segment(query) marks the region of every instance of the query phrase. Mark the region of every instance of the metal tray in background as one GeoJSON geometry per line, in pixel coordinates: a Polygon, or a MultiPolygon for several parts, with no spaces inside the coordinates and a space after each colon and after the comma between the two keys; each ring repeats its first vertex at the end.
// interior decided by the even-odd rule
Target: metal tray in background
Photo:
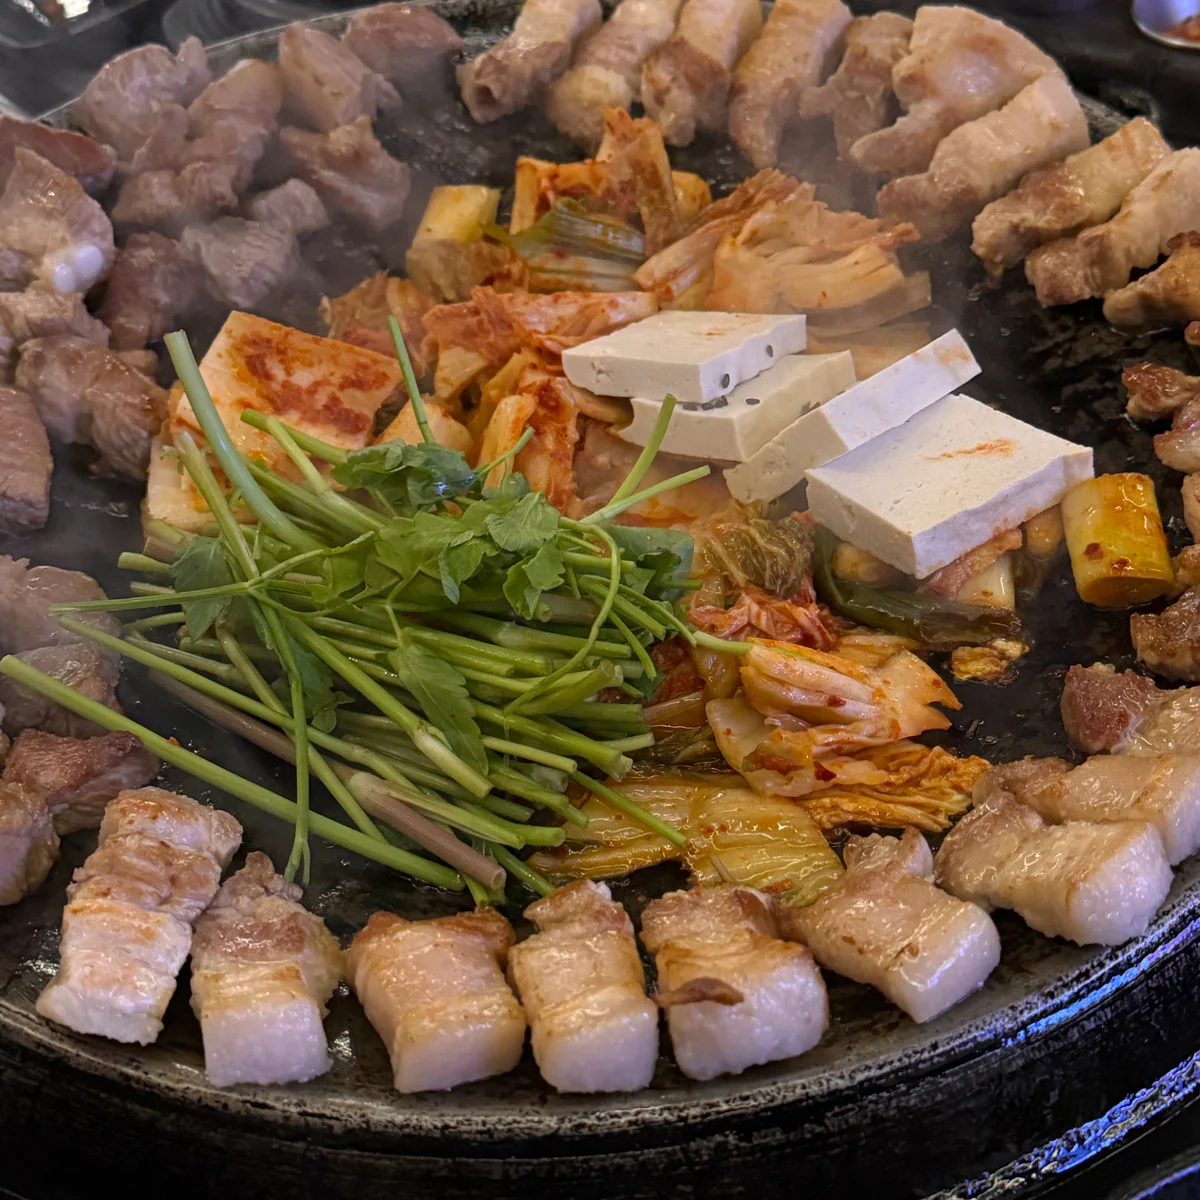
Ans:
{"type": "MultiPolygon", "coordinates": [[[[1200,1029],[1191,1018],[1191,981],[1200,965],[1200,860],[1182,866],[1168,901],[1146,936],[1118,949],[1081,949],[1044,938],[1002,913],[1003,963],[980,992],[927,1026],[917,1026],[868,989],[829,976],[832,1024],[820,1047],[800,1058],[699,1085],[684,1078],[664,1054],[650,1089],[627,1097],[558,1096],[546,1090],[529,1057],[509,1075],[439,1095],[399,1096],[391,1088],[385,1050],[352,997],[336,995],[328,1024],[335,1066],[306,1087],[218,1090],[206,1083],[199,1035],[182,982],[159,1043],[142,1051],[67,1033],[38,1019],[32,1002],[54,969],[63,887],[92,844],[87,834],[66,839],[63,859],[38,895],[0,913],[0,1152],[33,1197],[45,1175],[83,1187],[134,1167],[183,1196],[414,1197],[644,1196],[726,1196],[735,1187],[810,1197],[918,1197],[975,1178],[953,1194],[978,1197],[1033,1193],[1178,1103],[1196,1089],[1200,1029]],[[63,1132],[66,1152],[53,1159],[21,1153],[48,1125],[63,1132]]],[[[1173,536],[1183,541],[1177,484],[1153,456],[1150,434],[1124,420],[1118,378],[1123,365],[1147,356],[1188,367],[1190,353],[1176,334],[1134,339],[1106,326],[1096,305],[1043,311],[1018,272],[991,288],[961,241],[917,252],[933,268],[936,302],[968,339],[985,370],[967,391],[1055,433],[1095,446],[1097,471],[1140,469],[1156,476],[1173,536]]],[[[950,746],[996,759],[1067,751],[1057,708],[1063,672],[1074,662],[1131,660],[1125,618],[1082,607],[1067,577],[1048,586],[1030,616],[1035,646],[1008,687],[963,684],[950,746]]],[[[448,79],[444,95],[376,125],[383,142],[420,172],[412,213],[435,182],[486,182],[507,188],[519,152],[566,160],[578,153],[534,110],[480,129],[469,120],[448,79]]],[[[119,551],[139,546],[139,486],[87,476],[83,452],[58,447],[50,523],[44,531],[4,549],[94,574],[112,594],[127,586],[114,566],[119,551]]],[[[410,915],[449,912],[465,904],[315,843],[309,903],[344,937],[382,906],[410,915]]],[[[268,313],[314,328],[316,296],[403,261],[404,232],[372,246],[337,227],[306,245],[309,277],[268,313]]],[[[134,670],[121,693],[132,716],[245,775],[287,789],[287,775],[270,759],[166,699],[134,670]]],[[[830,159],[828,136],[789,141],[781,168],[818,181],[834,207],[870,202],[830,159]]],[[[434,6],[465,33],[472,54],[507,30],[516,6],[441,0],[434,6]]],[[[722,139],[706,139],[671,157],[725,191],[751,170],[722,139]]],[[[169,784],[230,807],[246,826],[246,846],[286,858],[287,831],[256,812],[168,771],[169,784]]],[[[646,900],[683,879],[672,867],[643,872],[613,889],[636,920],[646,900]]],[[[248,55],[272,56],[278,30],[217,45],[210,53],[217,72],[248,55]]],[[[1097,134],[1111,132],[1118,114],[1089,103],[1097,134]]],[[[334,15],[316,24],[336,32],[346,18],[334,15]]],[[[212,329],[193,328],[199,350],[212,329]]]]}

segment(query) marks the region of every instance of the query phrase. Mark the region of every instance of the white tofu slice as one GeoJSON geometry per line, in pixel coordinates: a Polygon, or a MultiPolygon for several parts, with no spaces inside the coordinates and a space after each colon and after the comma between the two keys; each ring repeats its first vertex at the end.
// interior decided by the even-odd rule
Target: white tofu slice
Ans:
{"type": "MultiPolygon", "coordinates": [[[[677,406],[661,447],[664,452],[693,458],[741,463],[759,450],[800,415],[823,404],[855,383],[853,357],[845,351],[825,355],[789,354],[767,370],[725,395],[702,405],[686,402],[677,406]]],[[[661,409],[662,396],[632,398],[633,421],[618,432],[623,441],[645,446],[661,409]]]]}
{"type": "Polygon", "coordinates": [[[774,499],[800,483],[806,471],[831,461],[899,425],[978,375],[981,370],[963,337],[952,330],[922,348],[842,392],[826,404],[804,413],[740,466],[727,472],[724,480],[735,498],[746,503],[774,499]]]}
{"type": "Polygon", "coordinates": [[[604,396],[663,398],[668,392],[682,402],[702,404],[728,394],[739,385],[769,368],[776,359],[805,350],[807,342],[805,317],[796,315],[789,316],[689,311],[664,311],[563,352],[563,368],[571,383],[604,396]]]}
{"type": "Polygon", "coordinates": [[[1058,438],[965,396],[951,394],[925,409],[902,425],[826,465],[807,472],[809,509],[814,520],[845,540],[916,578],[924,578],[996,535],[1057,504],[1068,489],[1093,474],[1092,450],[1058,438]]]}

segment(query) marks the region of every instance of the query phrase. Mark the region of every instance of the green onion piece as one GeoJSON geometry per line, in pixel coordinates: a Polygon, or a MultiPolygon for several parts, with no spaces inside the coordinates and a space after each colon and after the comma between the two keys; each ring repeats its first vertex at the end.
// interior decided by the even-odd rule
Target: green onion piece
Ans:
{"type": "Polygon", "coordinates": [[[416,421],[426,444],[438,444],[428,423],[424,403],[415,376],[411,361],[399,323],[394,315],[388,315],[388,325],[396,355],[401,367],[403,376],[416,421]]]}
{"type": "Polygon", "coordinates": [[[488,851],[508,873],[522,882],[531,890],[542,896],[548,895],[555,890],[555,885],[539,872],[529,866],[515,855],[501,846],[489,846],[488,851]]]}

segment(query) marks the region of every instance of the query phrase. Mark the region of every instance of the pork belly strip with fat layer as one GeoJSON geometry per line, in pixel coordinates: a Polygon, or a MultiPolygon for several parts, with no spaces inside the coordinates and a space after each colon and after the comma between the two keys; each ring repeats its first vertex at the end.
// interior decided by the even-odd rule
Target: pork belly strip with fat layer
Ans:
{"type": "Polygon", "coordinates": [[[822,85],[810,87],[801,95],[798,115],[803,119],[831,115],[839,157],[847,159],[851,146],[861,138],[886,126],[894,95],[892,87],[892,69],[908,52],[913,26],[911,19],[895,13],[881,12],[851,20],[845,31],[845,52],[833,75],[822,85]]]}
{"type": "Polygon", "coordinates": [[[1159,689],[1153,680],[1130,671],[1120,672],[1098,665],[1087,668],[1076,666],[1068,670],[1061,703],[1064,725],[1071,741],[1090,755],[1106,752],[1140,755],[1200,755],[1200,688],[1159,689]]]}
{"type": "Polygon", "coordinates": [[[142,788],[157,774],[161,762],[130,734],[118,731],[91,738],[63,737],[28,728],[16,738],[5,762],[4,780],[42,795],[53,818],[56,832],[61,836],[84,828],[98,828],[107,804],[123,791],[142,788]]]}
{"type": "Polygon", "coordinates": [[[845,850],[846,872],[813,904],[803,907],[780,906],[778,912],[781,931],[806,943],[822,966],[858,982],[874,986],[917,1022],[929,1021],[979,988],[999,962],[1000,940],[993,922],[980,907],[949,895],[932,884],[933,857],[922,834],[909,828],[900,839],[875,835],[851,838],[845,850]]]}
{"type": "Polygon", "coordinates": [[[977,802],[998,789],[1012,794],[1017,800],[1036,810],[1044,819],[1057,823],[1069,821],[1109,822],[1134,820],[1145,821],[1157,829],[1171,865],[1177,864],[1200,849],[1200,756],[1164,754],[1155,756],[1099,755],[1072,769],[1060,759],[1026,759],[994,767],[979,778],[974,794],[977,802]]]}
{"type": "Polygon", "coordinates": [[[1034,929],[1050,937],[1063,937],[1080,945],[1118,945],[1144,932],[1171,888],[1172,871],[1157,830],[1146,821],[1120,821],[1101,825],[1079,820],[1049,826],[1035,810],[997,789],[966,814],[947,834],[935,858],[936,882],[950,893],[980,906],[1012,909],[1034,929]]]}
{"type": "Polygon", "coordinates": [[[646,996],[643,970],[629,917],[604,884],[581,879],[532,904],[524,914],[539,930],[509,952],[509,974],[530,1023],[533,1055],[545,1080],[561,1092],[637,1091],[650,1085],[658,1050],[658,1009],[646,996]]]}
{"type": "Polygon", "coordinates": [[[1000,109],[958,127],[940,142],[925,173],[892,180],[878,193],[880,215],[897,222],[912,221],[925,241],[937,241],[967,226],[987,203],[1009,191],[1026,172],[1088,146],[1089,135],[1086,118],[1068,81],[1058,73],[1041,76],[1000,109]]]}
{"type": "Polygon", "coordinates": [[[757,169],[773,167],[778,159],[780,141],[788,122],[797,116],[801,93],[821,82],[851,20],[851,11],[839,0],[779,0],[772,6],[762,31],[735,68],[729,100],[729,133],[732,140],[757,169]]]}
{"type": "Polygon", "coordinates": [[[660,126],[665,142],[677,146],[689,145],[698,129],[718,130],[725,124],[726,106],[734,68],[762,30],[762,10],[757,0],[686,0],[673,36],[649,55],[642,69],[641,99],[648,115],[660,126]]]}
{"type": "Polygon", "coordinates": [[[0,785],[0,906],[14,905],[41,886],[59,855],[59,841],[48,806],[40,794],[16,782],[5,779],[0,785]]]}
{"type": "Polygon", "coordinates": [[[152,787],[120,793],[105,809],[97,849],[74,874],[63,916],[59,971],[37,1000],[38,1014],[82,1033],[98,1034],[118,1041],[149,1044],[162,1029],[162,1015],[175,989],[177,975],[189,954],[193,924],[216,894],[222,871],[240,844],[242,830],[232,815],[198,804],[189,798],[152,787]]]}
{"type": "Polygon", "coordinates": [[[48,519],[50,487],[53,466],[49,442],[43,425],[29,396],[21,390],[0,385],[0,429],[4,430],[0,444],[0,535],[7,537],[22,537],[43,527],[48,519]]]}
{"type": "Polygon", "coordinates": [[[457,77],[464,102],[476,122],[487,123],[520,110],[536,100],[548,85],[567,70],[575,47],[603,18],[598,0],[526,0],[510,34],[496,45],[458,68],[457,77]]]}
{"type": "Polygon", "coordinates": [[[1020,33],[997,20],[965,7],[921,6],[915,14],[909,52],[897,62],[892,74],[893,91],[905,112],[892,126],[866,135],[850,149],[850,159],[865,170],[893,177],[922,173],[929,166],[939,142],[959,125],[976,119],[1004,105],[1029,84],[1046,74],[1061,73],[1057,63],[1020,33]]]}
{"type": "Polygon", "coordinates": [[[1146,119],[1138,116],[1110,136],[1059,163],[1040,168],[1026,175],[1013,191],[989,204],[974,220],[972,249],[994,275],[1015,266],[1037,247],[1057,239],[1071,237],[1114,216],[1130,190],[1141,182],[1171,151],[1155,127],[1146,119]]]}
{"type": "Polygon", "coordinates": [[[1104,316],[1110,323],[1119,327],[1148,329],[1171,325],[1186,325],[1200,318],[1200,231],[1177,234],[1167,245],[1168,260],[1156,269],[1116,291],[1109,293],[1104,302],[1104,316]]]}
{"type": "Polygon", "coordinates": [[[300,905],[302,889],[278,876],[267,854],[251,852],[244,866],[222,885],[212,903],[197,920],[191,950],[191,1005],[201,1025],[208,1079],[217,1086],[306,1082],[325,1072],[331,1066],[323,1023],[329,998],[343,974],[342,952],[323,920],[300,905]]]}
{"type": "Polygon", "coordinates": [[[643,913],[641,939],[655,959],[658,976],[658,1003],[667,1010],[667,1022],[677,1063],[686,1075],[700,1081],[801,1054],[818,1043],[828,1023],[828,1004],[823,980],[808,948],[780,940],[775,920],[763,895],[746,887],[724,886],[673,892],[651,902],[643,913]]]}
{"type": "Polygon", "coordinates": [[[640,95],[641,70],[647,56],[671,36],[683,0],[622,0],[610,18],[586,37],[576,53],[569,70],[549,87],[546,99],[546,112],[559,130],[592,152],[599,146],[604,133],[604,108],[628,109],[640,95]]]}
{"type": "Polygon", "coordinates": [[[387,912],[376,912],[353,940],[347,953],[347,977],[390,1055],[396,1090],[405,1093],[449,1089],[466,1082],[503,1074],[514,1067],[522,1054],[526,1025],[525,1015],[505,979],[502,968],[514,940],[511,926],[496,910],[482,909],[456,916],[411,922],[387,912]]]}
{"type": "Polygon", "coordinates": [[[1176,235],[1200,229],[1200,148],[1187,148],[1168,155],[1126,196],[1117,215],[1105,223],[1085,230],[1073,239],[1060,239],[1038,248],[1026,259],[1026,275],[1043,305],[1069,304],[1104,295],[1126,286],[1134,269],[1152,267],[1176,235]]]}

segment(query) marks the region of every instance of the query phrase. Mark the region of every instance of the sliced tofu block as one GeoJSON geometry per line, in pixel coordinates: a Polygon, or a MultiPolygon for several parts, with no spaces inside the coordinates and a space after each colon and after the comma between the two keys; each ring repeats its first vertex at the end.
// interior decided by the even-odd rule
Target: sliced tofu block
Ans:
{"type": "Polygon", "coordinates": [[[778,358],[805,350],[807,341],[805,317],[714,312],[664,311],[563,352],[563,368],[570,382],[604,396],[663,398],[668,392],[682,402],[701,404],[729,394],[735,387],[768,369],[778,358]]]}
{"type": "Polygon", "coordinates": [[[1093,475],[1092,450],[1054,436],[962,395],[950,395],[923,410],[902,425],[826,465],[807,472],[809,509],[814,520],[845,540],[912,576],[922,579],[1004,530],[1009,530],[1059,502],[1070,487],[1093,475]]]}
{"type": "MultiPolygon", "coordinates": [[[[819,406],[855,384],[853,357],[845,351],[826,355],[789,354],[755,378],[738,386],[729,394],[703,404],[683,403],[676,408],[661,447],[665,452],[694,458],[742,463],[802,414],[819,406]]],[[[623,440],[644,447],[661,409],[661,398],[632,398],[633,421],[619,432],[623,440]]]]}
{"type": "Polygon", "coordinates": [[[963,337],[952,330],[927,345],[847,389],[826,404],[806,412],[738,467],[726,473],[726,483],[735,498],[746,503],[774,499],[798,484],[807,470],[823,465],[899,425],[979,374],[980,368],[963,337]]]}
{"type": "MultiPolygon", "coordinates": [[[[240,421],[241,413],[249,408],[279,417],[284,423],[347,450],[360,449],[368,443],[378,409],[404,384],[401,369],[394,359],[365,348],[309,334],[242,312],[232,311],[199,365],[219,414],[236,447],[278,473],[295,479],[297,471],[273,438],[240,421]]],[[[148,514],[185,529],[196,530],[208,520],[204,504],[188,477],[158,443],[152,449],[146,506],[148,514]]],[[[168,401],[167,439],[186,428],[203,442],[192,407],[182,392],[173,389],[168,401]]]]}

